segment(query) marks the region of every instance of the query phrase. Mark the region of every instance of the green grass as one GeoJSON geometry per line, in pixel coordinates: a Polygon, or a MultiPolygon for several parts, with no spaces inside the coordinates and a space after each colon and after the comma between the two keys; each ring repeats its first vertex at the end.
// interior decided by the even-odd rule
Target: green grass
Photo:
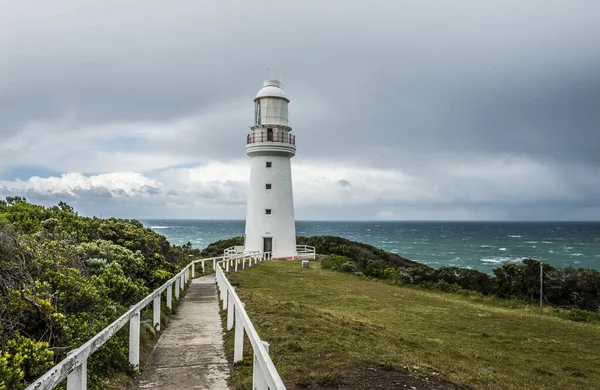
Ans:
{"type": "MultiPolygon", "coordinates": [[[[271,261],[230,276],[260,336],[271,344],[271,356],[286,385],[292,387],[321,383],[332,377],[343,377],[344,373],[356,366],[376,365],[407,370],[415,374],[433,376],[479,389],[538,389],[542,388],[587,389],[600,388],[600,326],[596,323],[577,323],[560,318],[549,309],[541,313],[537,308],[516,302],[436,292],[412,287],[396,286],[351,275],[321,269],[317,262],[311,262],[311,269],[301,269],[299,262],[271,261]]],[[[245,388],[250,370],[251,358],[249,354],[233,376],[239,388],[245,388]]],[[[226,337],[230,345],[233,331],[226,337]]],[[[246,342],[246,353],[250,349],[246,342]]]]}

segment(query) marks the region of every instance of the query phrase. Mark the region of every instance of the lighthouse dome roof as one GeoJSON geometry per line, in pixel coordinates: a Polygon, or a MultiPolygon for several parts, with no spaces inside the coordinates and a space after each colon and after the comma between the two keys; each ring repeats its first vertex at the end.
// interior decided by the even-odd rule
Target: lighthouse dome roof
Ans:
{"type": "Polygon", "coordinates": [[[288,101],[290,100],[287,97],[281,87],[282,85],[280,81],[276,80],[264,80],[264,87],[259,91],[254,100],[265,97],[277,97],[282,98],[288,101]]]}

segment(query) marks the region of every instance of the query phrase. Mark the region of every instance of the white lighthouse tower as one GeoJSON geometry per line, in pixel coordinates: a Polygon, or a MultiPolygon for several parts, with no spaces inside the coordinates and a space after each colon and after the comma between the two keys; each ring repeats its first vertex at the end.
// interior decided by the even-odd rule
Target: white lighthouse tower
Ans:
{"type": "Polygon", "coordinates": [[[292,129],[288,124],[288,99],[283,91],[281,81],[274,79],[264,80],[264,86],[255,97],[255,115],[254,124],[251,128],[252,133],[247,136],[246,152],[251,159],[251,168],[245,230],[245,251],[271,252],[274,258],[297,258],[295,224],[290,160],[296,153],[295,136],[290,134],[292,129]]]}

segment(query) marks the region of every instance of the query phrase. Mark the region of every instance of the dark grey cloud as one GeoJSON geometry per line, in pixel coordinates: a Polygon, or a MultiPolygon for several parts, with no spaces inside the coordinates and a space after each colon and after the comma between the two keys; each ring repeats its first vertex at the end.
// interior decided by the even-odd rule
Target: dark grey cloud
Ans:
{"type": "MultiPolygon", "coordinates": [[[[552,172],[546,180],[578,193],[577,204],[596,208],[600,154],[600,3],[593,1],[487,1],[463,0],[445,3],[431,1],[321,2],[208,2],[182,1],[168,7],[161,1],[107,1],[93,5],[65,0],[46,6],[4,1],[0,18],[0,166],[0,178],[26,164],[60,172],[152,171],[174,165],[244,158],[244,136],[253,120],[253,98],[269,66],[284,72],[284,86],[291,98],[290,117],[298,143],[297,163],[322,162],[397,170],[445,188],[448,180],[461,181],[444,169],[488,160],[521,159],[538,162],[552,172]]],[[[211,200],[223,196],[222,184],[206,184],[193,195],[211,200]]],[[[243,190],[231,184],[226,202],[243,203],[243,190]]],[[[472,188],[468,177],[462,188],[452,187],[461,203],[472,188]]],[[[556,202],[572,208],[566,195],[556,202]]],[[[154,196],[159,189],[135,189],[154,196]]],[[[87,194],[90,198],[101,198],[102,193],[87,194]]],[[[500,175],[502,166],[487,175],[500,175]]],[[[168,195],[175,197],[184,190],[178,189],[168,195]]],[[[342,180],[357,184],[351,176],[342,180]]],[[[473,205],[486,200],[472,198],[473,205]]]]}

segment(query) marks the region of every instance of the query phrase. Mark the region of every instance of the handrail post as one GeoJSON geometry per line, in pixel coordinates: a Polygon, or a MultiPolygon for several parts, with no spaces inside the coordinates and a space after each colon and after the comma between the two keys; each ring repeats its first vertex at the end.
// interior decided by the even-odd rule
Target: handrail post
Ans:
{"type": "Polygon", "coordinates": [[[192,262],[191,271],[192,269],[191,273],[192,271],[192,279],[195,278],[195,264],[196,263],[192,262]]]}
{"type": "MultiPolygon", "coordinates": [[[[256,352],[254,352],[253,365],[253,389],[258,390],[268,390],[269,388],[266,380],[264,371],[260,365],[256,352]]],[[[269,344],[266,342],[261,340],[261,342],[265,348],[266,352],[269,353],[269,344]]]]}
{"type": "Polygon", "coordinates": [[[234,348],[234,357],[233,362],[238,362],[243,360],[243,352],[244,332],[244,328],[239,308],[236,308],[235,313],[235,325],[234,348]]]}
{"type": "MultiPolygon", "coordinates": [[[[234,314],[235,305],[235,301],[231,299],[227,299],[231,302],[228,303],[227,322],[227,329],[228,331],[232,329],[233,328],[234,314]]],[[[228,290],[226,295],[230,295],[228,290]]]]}
{"type": "Polygon", "coordinates": [[[157,331],[160,331],[160,325],[161,320],[160,316],[161,312],[160,306],[161,302],[161,296],[160,294],[154,298],[153,303],[153,328],[154,326],[157,331]]]}
{"type": "MultiPolygon", "coordinates": [[[[226,288],[225,288],[222,278],[223,280],[222,270],[220,270],[219,278],[220,280],[219,286],[220,294],[220,300],[223,301],[225,300],[225,296],[226,288]]],[[[225,307],[226,306],[222,307],[225,308],[225,307]]]]}
{"type": "Polygon", "coordinates": [[[216,259],[213,259],[213,269],[216,273],[216,259]]]}
{"type": "Polygon", "coordinates": [[[129,342],[129,360],[130,364],[134,366],[136,371],[139,367],[139,358],[140,330],[140,313],[139,311],[130,319],[129,342]]]}
{"type": "Polygon", "coordinates": [[[179,299],[180,293],[180,279],[178,276],[175,281],[175,298],[178,299],[179,299]]]}
{"type": "Polygon", "coordinates": [[[223,297],[223,310],[227,309],[228,307],[228,294],[227,289],[225,286],[223,289],[224,292],[223,297]]]}
{"type": "Polygon", "coordinates": [[[166,303],[168,308],[171,309],[172,309],[172,297],[173,287],[173,283],[171,283],[171,284],[167,286],[167,299],[166,303]]]}
{"type": "Polygon", "coordinates": [[[202,268],[202,273],[205,274],[205,261],[203,261],[201,262],[202,268]]]}
{"type": "Polygon", "coordinates": [[[87,390],[87,358],[82,363],[71,372],[67,377],[67,390],[87,390]]]}

